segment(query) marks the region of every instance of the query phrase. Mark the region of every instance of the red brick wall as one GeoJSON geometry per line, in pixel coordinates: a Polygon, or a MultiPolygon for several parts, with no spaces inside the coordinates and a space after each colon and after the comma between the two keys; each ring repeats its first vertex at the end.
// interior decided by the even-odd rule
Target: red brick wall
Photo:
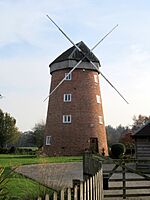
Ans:
{"type": "MultiPolygon", "coordinates": [[[[81,155],[84,151],[84,150],[89,148],[89,142],[91,137],[97,137],[99,145],[99,150],[101,153],[104,147],[106,156],[108,153],[107,146],[107,142],[105,128],[104,123],[102,124],[99,123],[98,116],[103,116],[102,103],[98,104],[96,99],[96,95],[100,95],[100,90],[99,83],[95,83],[94,78],[94,74],[98,75],[96,71],[88,70],[77,69],[73,72],[71,81],[64,81],[58,89],[50,96],[49,101],[48,107],[46,127],[45,136],[51,136],[51,145],[47,146],[45,144],[44,149],[45,153],[49,155],[81,155]],[[72,115],[72,120],[71,124],[64,124],[62,120],[63,120],[63,115],[72,115]],[[72,102],[64,102],[63,99],[65,93],[72,93],[72,102]]],[[[69,70],[64,69],[53,72],[51,82],[51,92],[59,82],[63,79],[66,72],[69,72],[69,70]]]]}

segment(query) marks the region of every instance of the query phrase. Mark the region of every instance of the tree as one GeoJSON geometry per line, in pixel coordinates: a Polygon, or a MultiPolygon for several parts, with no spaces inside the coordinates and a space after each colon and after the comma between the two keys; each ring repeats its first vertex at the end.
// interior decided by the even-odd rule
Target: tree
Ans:
{"type": "Polygon", "coordinates": [[[132,131],[134,132],[144,125],[149,121],[150,121],[150,116],[144,116],[140,114],[138,117],[134,116],[133,119],[132,131]]]}
{"type": "Polygon", "coordinates": [[[109,126],[106,126],[106,131],[107,135],[108,145],[110,146],[115,143],[118,143],[120,139],[120,138],[125,131],[126,129],[127,131],[128,127],[123,127],[125,126],[120,125],[115,128],[114,129],[111,125],[107,125],[109,126]]]}
{"type": "Polygon", "coordinates": [[[19,136],[19,132],[17,127],[16,126],[16,120],[12,117],[11,117],[9,113],[3,113],[2,109],[1,111],[0,109],[0,147],[3,147],[13,143],[16,142],[19,136]]]}
{"type": "Polygon", "coordinates": [[[44,136],[45,126],[44,122],[39,123],[35,124],[35,127],[33,128],[33,132],[31,133],[33,137],[33,141],[36,146],[39,147],[43,146],[44,140],[44,136]]]}

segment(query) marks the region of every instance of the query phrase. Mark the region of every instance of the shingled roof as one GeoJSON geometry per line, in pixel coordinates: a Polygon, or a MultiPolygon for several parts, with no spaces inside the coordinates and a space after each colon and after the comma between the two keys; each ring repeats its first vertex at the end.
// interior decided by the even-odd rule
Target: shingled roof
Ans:
{"type": "Polygon", "coordinates": [[[148,122],[143,126],[139,129],[137,130],[133,136],[134,138],[141,137],[149,136],[150,138],[150,121],[148,122]]]}
{"type": "MultiPolygon", "coordinates": [[[[52,64],[68,60],[74,60],[79,61],[84,57],[82,53],[74,46],[70,48],[64,52],[53,61],[49,66],[53,65],[52,64]]],[[[100,66],[100,63],[98,59],[90,50],[84,43],[83,41],[80,42],[76,44],[86,55],[87,55],[89,59],[93,62],[99,63],[100,66]]],[[[90,61],[86,58],[82,61],[87,62],[88,62],[90,61]]]]}

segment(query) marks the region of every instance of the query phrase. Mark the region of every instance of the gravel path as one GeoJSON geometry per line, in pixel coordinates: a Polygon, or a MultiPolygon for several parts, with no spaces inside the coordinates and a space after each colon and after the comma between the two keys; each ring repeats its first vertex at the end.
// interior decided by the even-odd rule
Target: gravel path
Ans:
{"type": "Polygon", "coordinates": [[[47,164],[39,164],[27,165],[21,166],[16,169],[16,173],[17,172],[27,177],[37,181],[43,184],[56,190],[58,190],[64,187],[72,187],[72,180],[74,179],[78,179],[83,180],[83,176],[82,163],[80,162],[74,163],[76,162],[71,162],[69,163],[61,163],[53,164],[55,163],[47,164]]]}

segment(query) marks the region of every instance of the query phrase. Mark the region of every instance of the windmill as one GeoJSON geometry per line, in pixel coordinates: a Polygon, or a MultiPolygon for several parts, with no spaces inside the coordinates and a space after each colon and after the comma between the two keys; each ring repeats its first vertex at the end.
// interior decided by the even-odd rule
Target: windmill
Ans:
{"type": "Polygon", "coordinates": [[[117,25],[107,34],[90,50],[82,41],[76,44],[72,41],[54,21],[47,15],[47,16],[52,22],[71,43],[73,46],[64,52],[53,61],[49,66],[52,77],[51,82],[50,93],[46,99],[49,98],[46,126],[45,133],[45,137],[44,152],[49,155],[81,155],[85,149],[93,148],[94,147],[97,152],[101,153],[108,154],[107,143],[104,121],[102,103],[99,80],[98,75],[100,74],[115,90],[123,99],[127,103],[128,103],[122,95],[106,77],[99,69],[100,67],[100,63],[98,59],[92,52],[96,47],[119,25],[117,25]]]}

